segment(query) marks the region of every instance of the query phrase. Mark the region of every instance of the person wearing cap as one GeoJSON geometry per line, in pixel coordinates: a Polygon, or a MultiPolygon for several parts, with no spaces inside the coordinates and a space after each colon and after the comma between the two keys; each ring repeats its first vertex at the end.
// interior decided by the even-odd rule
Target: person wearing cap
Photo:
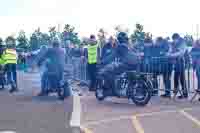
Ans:
{"type": "Polygon", "coordinates": [[[168,54],[168,56],[171,60],[174,66],[174,72],[175,70],[174,77],[174,84],[175,94],[177,93],[179,85],[179,79],[181,83],[182,91],[183,95],[181,95],[177,98],[183,99],[181,98],[188,98],[188,91],[186,87],[185,76],[185,63],[184,57],[186,50],[186,44],[184,40],[178,33],[174,33],[172,36],[172,38],[173,42],[172,42],[170,50],[168,54]]]}
{"type": "Polygon", "coordinates": [[[10,93],[12,93],[18,91],[17,86],[17,64],[18,56],[16,50],[16,41],[14,37],[10,36],[6,38],[6,46],[7,46],[3,53],[2,57],[5,61],[5,69],[7,76],[7,82],[12,85],[11,86],[10,93]]]}
{"type": "Polygon", "coordinates": [[[95,36],[93,35],[91,35],[90,38],[87,43],[88,43],[87,50],[84,52],[86,52],[85,54],[87,58],[88,62],[88,67],[87,65],[90,82],[89,91],[95,91],[96,75],[96,64],[98,63],[99,59],[100,50],[98,44],[98,43],[95,36]]]}

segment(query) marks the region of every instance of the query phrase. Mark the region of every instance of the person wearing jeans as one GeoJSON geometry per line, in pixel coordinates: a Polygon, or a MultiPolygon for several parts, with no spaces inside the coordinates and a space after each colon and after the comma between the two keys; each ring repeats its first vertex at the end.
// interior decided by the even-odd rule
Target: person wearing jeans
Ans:
{"type": "Polygon", "coordinates": [[[179,85],[179,79],[181,83],[182,91],[183,95],[181,95],[177,98],[183,99],[181,98],[188,98],[188,91],[186,87],[185,74],[185,65],[184,61],[185,61],[184,57],[186,50],[186,46],[185,41],[181,38],[179,34],[175,33],[174,33],[172,37],[173,40],[170,51],[169,52],[167,55],[172,61],[174,66],[174,84],[175,94],[177,93],[179,85]]]}
{"type": "Polygon", "coordinates": [[[200,40],[197,40],[194,45],[191,51],[191,54],[193,63],[193,67],[196,71],[197,80],[198,84],[197,82],[198,86],[197,91],[198,92],[200,93],[200,40]]]}

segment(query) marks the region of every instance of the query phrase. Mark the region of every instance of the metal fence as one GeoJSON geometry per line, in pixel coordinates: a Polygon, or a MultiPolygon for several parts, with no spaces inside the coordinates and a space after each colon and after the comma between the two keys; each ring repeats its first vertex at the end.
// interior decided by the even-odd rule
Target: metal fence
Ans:
{"type": "MultiPolygon", "coordinates": [[[[186,61],[179,62],[182,64],[174,64],[173,59],[172,61],[169,59],[165,57],[153,57],[149,58],[142,59],[140,64],[138,64],[139,69],[137,69],[141,72],[152,73],[154,78],[153,84],[154,90],[158,90],[163,91],[167,89],[168,90],[173,91],[175,87],[174,83],[175,80],[179,80],[178,83],[179,83],[178,86],[180,86],[176,89],[180,89],[182,87],[180,79],[180,72],[178,78],[174,76],[178,74],[175,72],[180,71],[176,69],[179,69],[184,71],[184,88],[188,90],[189,91],[187,92],[194,93],[194,90],[197,89],[197,77],[195,71],[192,66],[191,61],[192,60],[185,62],[186,61]],[[181,68],[176,68],[179,67],[181,68]]],[[[87,69],[87,61],[83,62],[80,59],[76,58],[72,59],[71,57],[71,63],[73,67],[73,79],[83,82],[88,83],[88,78],[89,80],[87,69]]],[[[116,61],[112,63],[116,63],[119,61],[115,60],[116,61]]]]}

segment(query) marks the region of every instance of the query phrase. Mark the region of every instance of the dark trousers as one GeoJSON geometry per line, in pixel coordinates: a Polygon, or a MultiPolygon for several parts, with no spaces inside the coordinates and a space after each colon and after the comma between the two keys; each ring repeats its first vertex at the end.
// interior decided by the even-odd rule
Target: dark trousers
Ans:
{"type": "Polygon", "coordinates": [[[162,68],[163,66],[163,78],[165,90],[165,94],[167,95],[171,95],[171,77],[173,69],[172,65],[173,66],[174,65],[168,62],[170,61],[166,61],[165,63],[164,61],[162,68]]]}
{"type": "Polygon", "coordinates": [[[10,84],[14,81],[17,86],[17,77],[16,64],[6,64],[5,69],[7,76],[7,80],[8,84],[10,84]]]}
{"type": "Polygon", "coordinates": [[[175,69],[174,78],[174,88],[177,89],[179,85],[179,79],[182,87],[183,94],[186,95],[188,94],[186,87],[186,86],[185,82],[186,84],[185,79],[185,72],[183,68],[182,70],[176,71],[175,69]]]}
{"type": "Polygon", "coordinates": [[[198,88],[196,89],[200,90],[200,66],[197,66],[196,70],[197,80],[198,84],[198,88]]]}
{"type": "Polygon", "coordinates": [[[170,70],[169,72],[165,72],[163,75],[164,84],[165,88],[165,94],[167,95],[171,95],[171,73],[172,73],[170,70]]]}
{"type": "Polygon", "coordinates": [[[90,90],[95,89],[96,79],[96,71],[97,67],[96,69],[96,64],[88,64],[88,72],[90,80],[90,87],[89,88],[90,90]]]}

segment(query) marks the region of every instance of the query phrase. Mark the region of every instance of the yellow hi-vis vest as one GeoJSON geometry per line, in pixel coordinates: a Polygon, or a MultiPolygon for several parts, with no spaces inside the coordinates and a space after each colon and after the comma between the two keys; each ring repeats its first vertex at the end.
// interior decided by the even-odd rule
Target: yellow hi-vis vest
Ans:
{"type": "Polygon", "coordinates": [[[4,65],[5,64],[5,60],[1,57],[0,58],[0,65],[4,65]]]}
{"type": "Polygon", "coordinates": [[[93,64],[97,63],[97,51],[98,45],[97,44],[95,45],[89,45],[88,48],[88,62],[89,64],[93,64]]]}
{"type": "Polygon", "coordinates": [[[5,60],[5,64],[17,64],[17,54],[16,50],[12,49],[7,49],[4,51],[3,58],[5,60]]]}

